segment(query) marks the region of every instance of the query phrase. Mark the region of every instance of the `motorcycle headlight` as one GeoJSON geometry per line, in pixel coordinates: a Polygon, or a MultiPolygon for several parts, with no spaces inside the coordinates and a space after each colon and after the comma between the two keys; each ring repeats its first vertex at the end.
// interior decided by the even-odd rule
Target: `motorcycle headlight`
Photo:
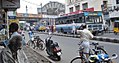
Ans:
{"type": "Polygon", "coordinates": [[[98,58],[98,56],[96,55],[93,55],[89,56],[89,61],[92,62],[96,62],[98,58]]]}

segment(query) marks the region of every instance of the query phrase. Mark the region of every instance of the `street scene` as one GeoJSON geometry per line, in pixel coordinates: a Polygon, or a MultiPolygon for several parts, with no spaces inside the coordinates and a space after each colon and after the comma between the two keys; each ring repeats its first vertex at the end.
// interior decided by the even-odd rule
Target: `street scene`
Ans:
{"type": "Polygon", "coordinates": [[[0,0],[0,63],[119,63],[119,49],[118,51],[119,45],[119,0],[59,0],[29,0],[0,0]]]}

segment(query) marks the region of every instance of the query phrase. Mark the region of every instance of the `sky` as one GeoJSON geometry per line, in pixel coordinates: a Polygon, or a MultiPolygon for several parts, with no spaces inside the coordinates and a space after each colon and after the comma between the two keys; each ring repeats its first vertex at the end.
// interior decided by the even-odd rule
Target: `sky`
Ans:
{"type": "Polygon", "coordinates": [[[56,1],[64,4],[65,2],[65,0],[20,0],[20,8],[17,9],[17,12],[20,13],[26,13],[26,7],[27,5],[28,13],[37,14],[37,8],[40,7],[41,2],[43,6],[44,5],[48,3],[50,1],[56,1]]]}

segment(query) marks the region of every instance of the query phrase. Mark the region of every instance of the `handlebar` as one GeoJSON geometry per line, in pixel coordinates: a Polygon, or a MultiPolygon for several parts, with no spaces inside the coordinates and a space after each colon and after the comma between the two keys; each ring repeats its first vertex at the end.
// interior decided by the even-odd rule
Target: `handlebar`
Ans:
{"type": "Polygon", "coordinates": [[[100,44],[96,42],[95,42],[93,42],[89,45],[93,45],[96,46],[100,44]]]}

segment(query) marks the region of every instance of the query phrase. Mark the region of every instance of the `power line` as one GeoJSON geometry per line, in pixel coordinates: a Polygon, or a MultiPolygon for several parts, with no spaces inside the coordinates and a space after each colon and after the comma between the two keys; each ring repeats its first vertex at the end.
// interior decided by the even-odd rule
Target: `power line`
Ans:
{"type": "Polygon", "coordinates": [[[23,1],[30,4],[38,6],[42,5],[41,4],[39,5],[35,3],[29,2],[31,1],[21,0],[23,1]]]}

